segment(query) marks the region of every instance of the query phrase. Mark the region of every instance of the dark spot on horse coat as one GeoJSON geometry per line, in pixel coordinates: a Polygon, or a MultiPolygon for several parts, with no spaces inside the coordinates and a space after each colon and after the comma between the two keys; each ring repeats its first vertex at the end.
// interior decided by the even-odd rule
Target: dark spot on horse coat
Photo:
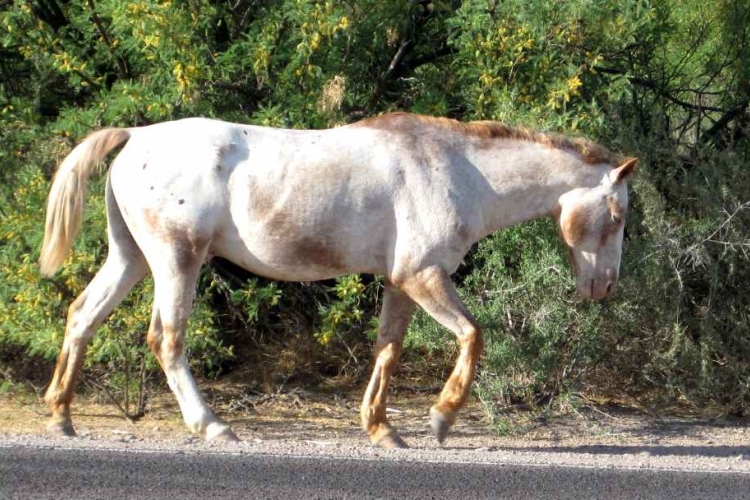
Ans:
{"type": "Polygon", "coordinates": [[[456,226],[456,233],[459,238],[462,242],[464,242],[469,239],[470,236],[468,227],[465,224],[461,223],[457,223],[456,226]]]}
{"type": "Polygon", "coordinates": [[[364,209],[369,212],[372,211],[376,211],[384,209],[385,203],[381,197],[373,196],[369,196],[364,199],[364,209]]]}
{"type": "Polygon", "coordinates": [[[183,199],[179,199],[178,201],[178,205],[179,204],[181,205],[185,203],[185,200],[183,199]]]}
{"type": "Polygon", "coordinates": [[[226,143],[228,144],[223,144],[218,146],[217,149],[217,153],[219,157],[220,158],[224,158],[230,155],[235,149],[235,144],[231,143],[226,143]]]}
{"type": "Polygon", "coordinates": [[[175,257],[178,269],[182,271],[193,269],[197,266],[199,267],[203,262],[203,255],[209,244],[210,238],[199,238],[189,235],[185,230],[171,227],[166,229],[164,233],[175,249],[175,257]]]}
{"type": "Polygon", "coordinates": [[[145,162],[142,167],[142,169],[146,169],[147,165],[145,162]]]}
{"type": "Polygon", "coordinates": [[[307,236],[294,240],[291,245],[291,252],[297,261],[312,264],[322,269],[342,269],[345,267],[341,252],[337,249],[328,241],[322,237],[307,236]]]}

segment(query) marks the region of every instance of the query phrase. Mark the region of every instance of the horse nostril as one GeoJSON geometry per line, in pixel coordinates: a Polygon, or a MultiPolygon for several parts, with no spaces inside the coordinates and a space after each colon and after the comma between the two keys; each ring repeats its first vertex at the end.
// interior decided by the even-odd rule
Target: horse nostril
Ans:
{"type": "Polygon", "coordinates": [[[609,282],[606,289],[606,294],[610,294],[614,287],[614,282],[609,282]]]}

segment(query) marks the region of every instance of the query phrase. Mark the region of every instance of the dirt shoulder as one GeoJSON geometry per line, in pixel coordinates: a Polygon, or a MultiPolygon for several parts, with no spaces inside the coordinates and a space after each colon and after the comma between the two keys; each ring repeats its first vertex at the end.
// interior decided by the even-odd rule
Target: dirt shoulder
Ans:
{"type": "MultiPolygon", "coordinates": [[[[659,457],[686,457],[731,460],[734,468],[750,469],[750,427],[742,421],[707,421],[696,418],[653,417],[631,409],[591,407],[571,411],[567,416],[541,421],[526,421],[519,432],[503,438],[496,434],[476,400],[472,400],[449,435],[445,448],[455,450],[559,453],[600,456],[659,457]]],[[[360,428],[358,410],[361,391],[327,394],[297,388],[272,394],[249,393],[241,387],[224,385],[205,386],[204,391],[212,407],[229,422],[242,441],[296,444],[314,443],[348,447],[366,447],[369,443],[360,428]]],[[[182,423],[178,408],[170,393],[162,392],[150,398],[146,415],[135,423],[127,422],[113,405],[105,403],[93,396],[80,396],[74,401],[73,418],[80,440],[103,443],[165,443],[198,444],[200,440],[191,435],[182,423]]],[[[436,449],[440,447],[429,431],[427,413],[435,395],[397,390],[392,393],[389,403],[389,419],[413,449],[436,449]]],[[[41,400],[34,394],[0,395],[0,436],[44,436],[48,412],[41,400]]],[[[519,422],[526,417],[518,413],[519,422]]]]}

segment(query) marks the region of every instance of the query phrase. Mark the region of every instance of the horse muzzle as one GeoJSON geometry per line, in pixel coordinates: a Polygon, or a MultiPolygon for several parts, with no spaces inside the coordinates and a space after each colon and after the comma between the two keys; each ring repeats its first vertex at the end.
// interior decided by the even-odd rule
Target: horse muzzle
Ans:
{"type": "Polygon", "coordinates": [[[577,280],[577,291],[579,295],[585,298],[595,300],[601,300],[611,294],[616,287],[617,279],[615,275],[607,273],[609,276],[598,279],[585,278],[577,280]]]}

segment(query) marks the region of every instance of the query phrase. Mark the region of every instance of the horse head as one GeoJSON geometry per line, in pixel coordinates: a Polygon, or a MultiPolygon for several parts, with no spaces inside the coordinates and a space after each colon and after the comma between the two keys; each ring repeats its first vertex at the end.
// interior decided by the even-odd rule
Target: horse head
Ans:
{"type": "Polygon", "coordinates": [[[631,158],[604,176],[599,184],[591,188],[576,188],[564,194],[560,199],[560,210],[557,220],[562,238],[568,249],[571,263],[576,275],[576,285],[578,293],[585,298],[600,300],[612,292],[618,279],[626,214],[628,203],[628,195],[626,178],[634,172],[637,159],[631,158]]]}

